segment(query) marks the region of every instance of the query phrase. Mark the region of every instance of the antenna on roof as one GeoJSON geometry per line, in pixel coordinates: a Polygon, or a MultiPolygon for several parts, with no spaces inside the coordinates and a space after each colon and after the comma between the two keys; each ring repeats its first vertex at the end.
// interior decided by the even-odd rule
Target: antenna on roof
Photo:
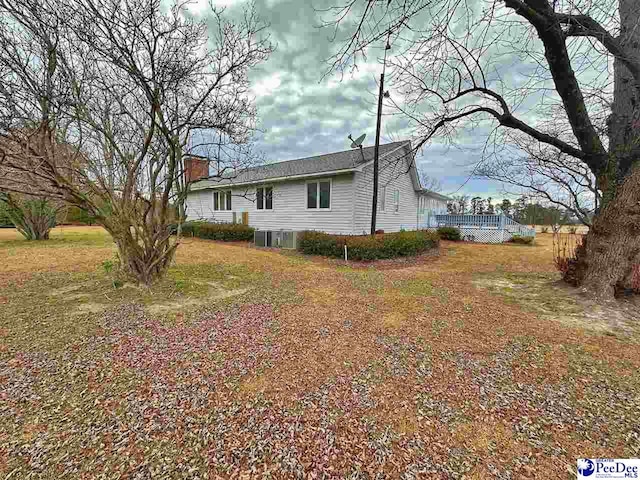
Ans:
{"type": "Polygon", "coordinates": [[[367,134],[363,134],[354,140],[351,134],[350,135],[349,133],[348,138],[352,141],[351,148],[357,148],[362,147],[362,144],[367,134]]]}

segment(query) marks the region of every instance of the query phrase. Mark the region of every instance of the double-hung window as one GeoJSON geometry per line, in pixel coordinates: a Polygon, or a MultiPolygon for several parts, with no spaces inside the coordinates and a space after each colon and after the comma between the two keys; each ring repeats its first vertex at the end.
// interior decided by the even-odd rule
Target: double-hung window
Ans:
{"type": "Polygon", "coordinates": [[[400,197],[400,193],[398,189],[395,189],[393,193],[393,200],[394,204],[393,207],[394,212],[399,212],[400,197]]]}
{"type": "Polygon", "coordinates": [[[260,187],[256,189],[256,206],[258,210],[273,210],[273,192],[272,187],[260,187]]]}
{"type": "Polygon", "coordinates": [[[307,183],[307,209],[322,209],[329,210],[331,207],[331,180],[321,180],[317,181],[311,181],[307,183]]]}
{"type": "Polygon", "coordinates": [[[382,185],[379,189],[378,202],[379,211],[381,212],[385,212],[386,206],[386,187],[382,185]]]}
{"type": "Polygon", "coordinates": [[[229,190],[227,191],[216,191],[213,193],[214,207],[214,211],[223,211],[227,210],[228,211],[232,210],[232,198],[231,191],[229,190]]]}

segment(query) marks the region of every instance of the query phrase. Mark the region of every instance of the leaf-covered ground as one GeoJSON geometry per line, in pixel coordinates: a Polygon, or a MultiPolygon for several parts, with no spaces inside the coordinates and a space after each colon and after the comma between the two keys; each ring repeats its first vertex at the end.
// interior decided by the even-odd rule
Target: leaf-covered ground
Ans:
{"type": "Polygon", "coordinates": [[[127,284],[114,289],[112,274],[101,265],[115,254],[108,238],[99,228],[62,228],[47,243],[21,241],[11,230],[0,231],[0,470],[1,478],[404,478],[574,478],[576,457],[640,457],[640,355],[633,317],[601,329],[579,299],[555,285],[549,236],[539,236],[538,246],[443,244],[438,255],[365,266],[190,239],[184,242],[168,278],[149,291],[127,284]]]}

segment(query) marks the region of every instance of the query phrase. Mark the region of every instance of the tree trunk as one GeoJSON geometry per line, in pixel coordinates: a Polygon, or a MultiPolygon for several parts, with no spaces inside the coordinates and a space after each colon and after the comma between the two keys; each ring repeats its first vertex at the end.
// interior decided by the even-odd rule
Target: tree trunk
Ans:
{"type": "Polygon", "coordinates": [[[624,292],[632,291],[633,270],[635,265],[640,265],[640,166],[636,166],[627,177],[623,184],[617,188],[615,195],[597,215],[586,238],[586,249],[580,250],[576,271],[576,279],[579,284],[595,294],[598,298],[609,299],[624,292]]]}
{"type": "MultiPolygon", "coordinates": [[[[634,266],[640,265],[640,88],[626,67],[617,58],[614,62],[614,96],[611,115],[608,120],[609,150],[609,164],[607,169],[598,176],[598,186],[602,193],[602,204],[594,219],[592,227],[586,237],[586,248],[579,250],[576,267],[576,282],[602,299],[609,299],[620,293],[631,291],[634,266]]],[[[620,41],[640,60],[640,31],[637,27],[640,19],[640,6],[636,0],[619,0],[619,11],[621,22],[620,41]]]]}
{"type": "Polygon", "coordinates": [[[149,286],[164,276],[170,266],[178,244],[169,236],[169,226],[162,227],[158,225],[151,231],[142,232],[143,238],[139,238],[131,228],[115,229],[111,226],[105,225],[117,245],[121,268],[138,283],[149,286]]]}

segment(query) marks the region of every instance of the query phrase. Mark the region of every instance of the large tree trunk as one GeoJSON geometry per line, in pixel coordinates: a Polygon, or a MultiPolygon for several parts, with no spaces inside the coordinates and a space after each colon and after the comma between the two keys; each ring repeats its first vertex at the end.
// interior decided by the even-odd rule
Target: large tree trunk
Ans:
{"type": "Polygon", "coordinates": [[[602,299],[608,299],[623,292],[633,291],[633,267],[640,264],[640,167],[636,166],[628,176],[622,185],[617,188],[615,196],[611,199],[595,218],[591,229],[586,238],[586,248],[579,251],[579,255],[576,275],[578,284],[588,289],[602,299]]]}
{"type": "MultiPolygon", "coordinates": [[[[603,196],[602,205],[586,238],[586,248],[580,251],[576,270],[577,282],[602,298],[611,298],[617,293],[632,290],[633,267],[640,263],[640,107],[639,88],[630,72],[616,59],[614,63],[614,99],[608,125],[610,158],[607,170],[597,177],[603,196]]],[[[619,0],[619,10],[621,22],[620,41],[640,59],[640,30],[637,25],[640,20],[640,6],[636,0],[619,0]]]]}

